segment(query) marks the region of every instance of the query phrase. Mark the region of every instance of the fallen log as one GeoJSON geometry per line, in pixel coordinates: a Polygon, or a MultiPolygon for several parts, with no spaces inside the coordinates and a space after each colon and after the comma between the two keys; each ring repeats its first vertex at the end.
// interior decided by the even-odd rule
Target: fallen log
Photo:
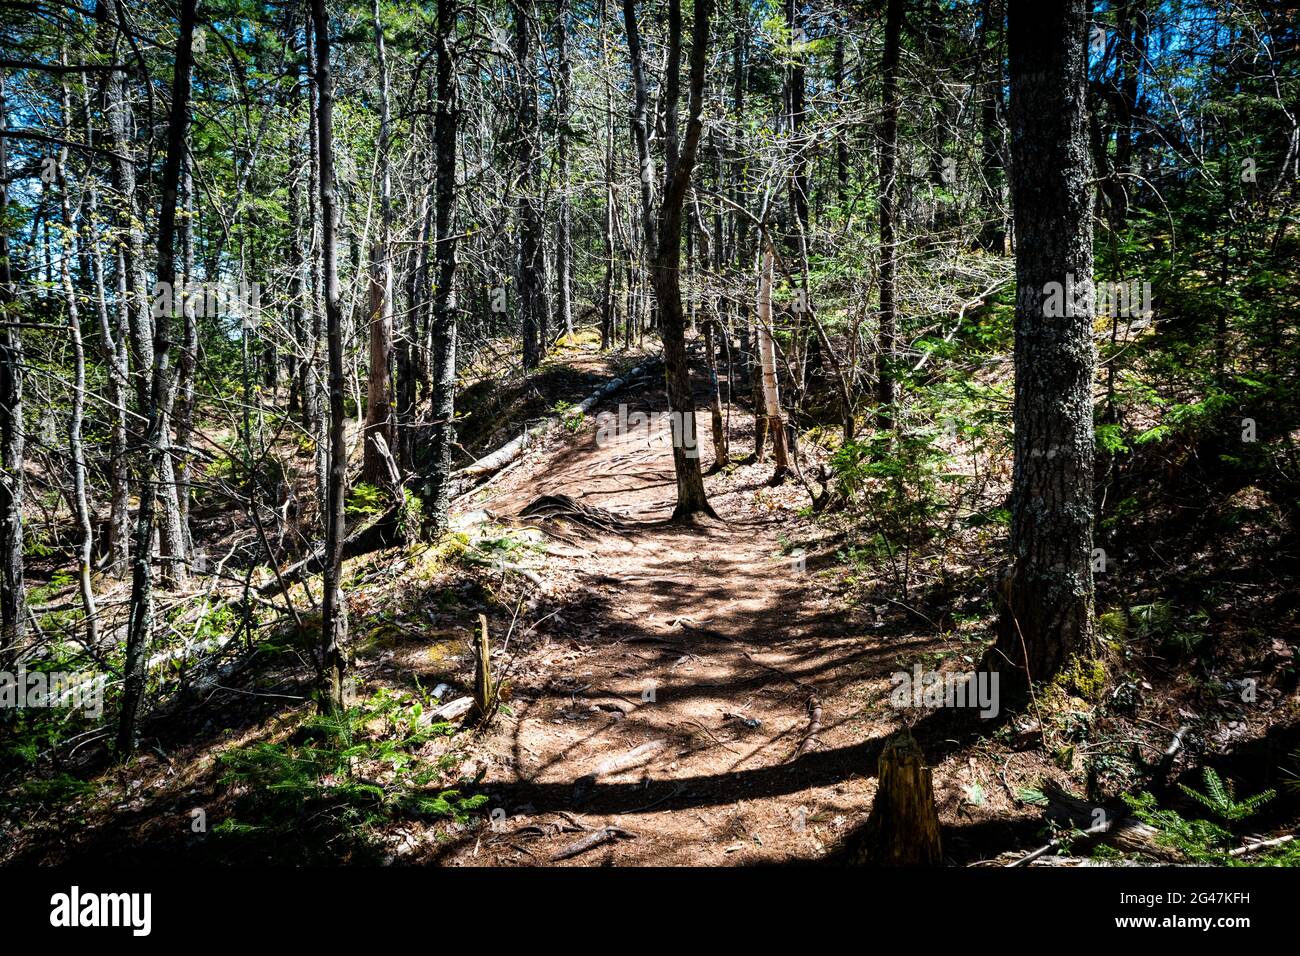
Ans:
{"type": "Polygon", "coordinates": [[[593,779],[598,779],[602,777],[634,769],[650,762],[668,743],[666,739],[656,739],[641,745],[628,752],[608,758],[600,763],[589,776],[593,779]]]}
{"type": "Polygon", "coordinates": [[[1099,805],[1070,793],[1054,781],[1048,780],[1042,789],[1048,801],[1047,819],[1060,825],[1071,827],[1084,833],[1075,842],[1075,849],[1088,850],[1096,844],[1105,844],[1123,852],[1141,854],[1168,862],[1177,862],[1183,858],[1177,851],[1158,842],[1159,830],[1132,817],[1123,805],[1099,805]]]}
{"type": "Polygon", "coordinates": [[[464,696],[450,701],[424,713],[420,719],[419,724],[425,725],[442,721],[452,721],[467,714],[474,709],[475,701],[474,696],[464,696]]]}
{"type": "MultiPolygon", "coordinates": [[[[451,497],[459,497],[521,456],[530,437],[540,435],[561,422],[560,416],[552,416],[525,430],[521,436],[491,454],[452,474],[451,497]]],[[[344,542],[344,560],[405,542],[403,502],[387,510],[374,521],[350,535],[344,542]]],[[[305,578],[323,570],[326,555],[323,547],[278,574],[275,580],[259,587],[256,592],[264,596],[279,593],[305,578]]],[[[623,376],[612,379],[577,405],[573,410],[585,414],[604,398],[625,387],[638,377],[648,373],[657,363],[656,359],[635,368],[623,376]]],[[[540,579],[519,569],[539,583],[540,579]]]]}
{"type": "Polygon", "coordinates": [[[1296,834],[1289,834],[1277,838],[1258,841],[1229,851],[1229,857],[1241,857],[1262,850],[1285,844],[1292,841],[1296,838],[1296,834]]]}
{"type": "MultiPolygon", "coordinates": [[[[458,497],[521,456],[528,446],[530,439],[540,436],[561,423],[562,417],[558,415],[548,417],[527,428],[515,439],[488,455],[452,473],[451,495],[458,497]]],[[[616,377],[603,385],[572,409],[569,413],[585,414],[603,399],[625,387],[636,378],[648,373],[658,361],[654,360],[634,368],[624,376],[616,377]]]]}

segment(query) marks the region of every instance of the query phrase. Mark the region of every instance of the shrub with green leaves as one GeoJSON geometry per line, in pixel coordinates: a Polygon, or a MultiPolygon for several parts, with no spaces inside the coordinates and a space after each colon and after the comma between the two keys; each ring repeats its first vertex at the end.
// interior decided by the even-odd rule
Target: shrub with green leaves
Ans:
{"type": "Polygon", "coordinates": [[[1205,767],[1202,774],[1206,792],[1202,793],[1180,783],[1181,790],[1223,820],[1232,823],[1239,822],[1255,814],[1262,805],[1272,799],[1276,794],[1276,790],[1270,789],[1241,800],[1236,799],[1234,784],[1229,780],[1223,780],[1211,767],[1205,767]]]}
{"type": "Polygon", "coordinates": [[[1233,856],[1232,852],[1239,840],[1233,826],[1255,815],[1261,807],[1276,795],[1271,789],[1239,800],[1232,782],[1221,778],[1210,766],[1202,769],[1205,793],[1180,784],[1180,789],[1217,819],[1186,818],[1176,811],[1160,807],[1152,793],[1144,792],[1123,797],[1136,818],[1160,831],[1159,842],[1173,848],[1191,861],[1222,866],[1258,865],[1273,866],[1292,866],[1300,864],[1300,849],[1294,841],[1254,854],[1233,856]]]}
{"type": "Polygon", "coordinates": [[[885,562],[903,591],[907,590],[912,550],[937,538],[942,531],[946,500],[943,490],[945,484],[961,479],[945,471],[950,458],[928,435],[911,433],[894,435],[884,434],[843,444],[831,457],[831,470],[840,493],[862,514],[873,533],[867,540],[865,559],[870,563],[885,562]]]}
{"type": "Polygon", "coordinates": [[[578,432],[582,428],[585,421],[585,415],[572,403],[559,399],[552,408],[553,413],[559,416],[563,427],[571,434],[578,432]]]}
{"type": "Polygon", "coordinates": [[[347,515],[355,517],[381,515],[386,509],[386,497],[384,492],[375,485],[364,482],[359,482],[352,486],[347,498],[345,507],[347,515]]]}

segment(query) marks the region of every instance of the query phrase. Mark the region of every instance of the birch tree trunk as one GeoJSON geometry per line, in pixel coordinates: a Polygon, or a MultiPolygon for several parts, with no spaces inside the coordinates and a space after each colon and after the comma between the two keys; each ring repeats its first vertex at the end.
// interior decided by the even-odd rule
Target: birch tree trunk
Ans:
{"type": "Polygon", "coordinates": [[[772,290],[774,278],[774,256],[770,241],[765,236],[762,268],[756,307],[761,371],[763,405],[767,430],[772,438],[776,466],[772,481],[778,482],[790,472],[789,453],[784,420],[781,412],[776,362],[775,345],[772,335],[772,290]]]}
{"type": "MultiPolygon", "coordinates": [[[[68,149],[65,145],[60,151],[56,167],[56,176],[59,189],[63,228],[61,281],[65,299],[69,334],[73,355],[73,385],[68,433],[73,482],[72,500],[80,537],[77,546],[78,568],[78,584],[85,616],[87,646],[98,647],[98,625],[96,604],[91,577],[91,564],[93,548],[93,532],[87,489],[87,471],[82,431],[85,404],[86,366],[78,298],[73,281],[73,264],[76,258],[76,231],[67,176],[68,149]]],[[[66,78],[60,78],[60,104],[64,124],[71,128],[72,118],[66,78]]],[[[66,51],[60,57],[66,65],[66,51]]]]}
{"type": "MultiPolygon", "coordinates": [[[[104,538],[103,570],[111,577],[121,577],[126,573],[129,554],[129,471],[127,453],[127,407],[129,384],[129,370],[123,330],[126,324],[123,311],[125,307],[124,296],[120,294],[115,304],[116,326],[110,317],[106,286],[106,274],[101,232],[99,178],[91,168],[86,172],[87,214],[85,221],[83,246],[88,248],[100,339],[100,354],[106,368],[105,389],[110,414],[108,479],[109,485],[109,512],[104,538]]],[[[82,85],[82,107],[87,120],[87,140],[93,142],[95,138],[89,119],[91,115],[89,85],[82,85]]]]}

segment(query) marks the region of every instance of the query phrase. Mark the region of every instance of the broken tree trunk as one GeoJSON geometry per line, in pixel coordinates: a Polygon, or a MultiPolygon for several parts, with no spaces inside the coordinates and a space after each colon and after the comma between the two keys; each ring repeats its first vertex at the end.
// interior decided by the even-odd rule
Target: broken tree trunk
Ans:
{"type": "Polygon", "coordinates": [[[725,336],[726,332],[722,329],[715,311],[715,316],[706,322],[704,327],[705,339],[705,351],[710,382],[710,402],[711,428],[714,452],[714,471],[720,470],[729,463],[728,436],[723,417],[714,338],[714,327],[717,326],[721,335],[725,336]]]}
{"type": "MultiPolygon", "coordinates": [[[[790,473],[789,449],[785,428],[785,422],[781,412],[776,365],[775,344],[772,331],[772,292],[774,277],[774,254],[770,240],[765,238],[762,269],[757,307],[757,332],[759,337],[763,407],[767,423],[767,430],[773,442],[776,469],[772,477],[772,483],[777,483],[790,473]]],[[[762,460],[761,442],[756,438],[756,454],[758,462],[762,460]]]]}
{"type": "Polygon", "coordinates": [[[878,790],[867,822],[849,846],[849,860],[856,865],[926,866],[943,865],[938,815],[934,800],[931,773],[916,742],[907,731],[886,743],[879,758],[878,790]]]}
{"type": "Polygon", "coordinates": [[[477,718],[484,722],[490,719],[496,704],[496,690],[493,684],[487,619],[485,615],[479,613],[479,630],[476,643],[475,668],[474,712],[477,718]]]}

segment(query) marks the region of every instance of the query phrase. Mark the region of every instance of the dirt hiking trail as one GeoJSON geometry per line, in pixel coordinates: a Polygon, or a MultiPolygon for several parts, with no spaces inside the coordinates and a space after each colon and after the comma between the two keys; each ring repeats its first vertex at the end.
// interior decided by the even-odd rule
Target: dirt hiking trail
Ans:
{"type": "MultiPolygon", "coordinates": [[[[699,528],[668,523],[676,499],[670,427],[652,415],[668,407],[661,385],[618,393],[597,409],[617,415],[618,403],[651,416],[650,425],[597,444],[593,418],[575,433],[564,433],[491,486],[489,496],[464,507],[484,510],[499,521],[546,531],[545,596],[530,604],[533,617],[550,615],[519,643],[510,663],[508,705],[482,742],[481,759],[494,827],[443,851],[446,862],[468,864],[539,864],[602,827],[614,828],[598,846],[565,861],[574,864],[713,864],[821,858],[870,808],[875,747],[896,726],[870,711],[904,645],[877,646],[850,632],[810,558],[801,558],[790,542],[812,532],[795,515],[808,498],[796,484],[767,489],[772,463],[751,464],[705,478],[719,524],[699,528]],[[627,524],[611,528],[519,516],[538,497],[563,495],[620,517],[627,524]]],[[[732,409],[732,448],[752,450],[752,418],[732,409]]],[[[713,465],[707,410],[698,417],[703,465],[713,465]]]]}

